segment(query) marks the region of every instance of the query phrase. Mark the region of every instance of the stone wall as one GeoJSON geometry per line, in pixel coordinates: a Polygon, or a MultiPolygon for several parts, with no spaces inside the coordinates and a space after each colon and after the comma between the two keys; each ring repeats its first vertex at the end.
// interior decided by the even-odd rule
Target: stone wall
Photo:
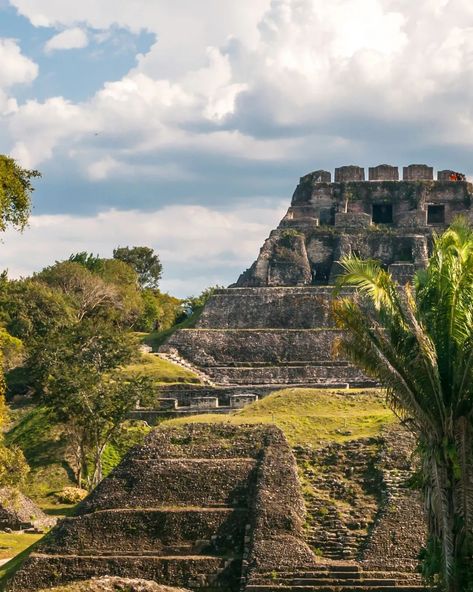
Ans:
{"type": "Polygon", "coordinates": [[[288,287],[267,289],[235,288],[216,291],[207,304],[196,326],[197,329],[262,329],[267,328],[278,329],[309,329],[317,327],[333,327],[334,323],[331,314],[331,303],[333,288],[288,287]]]}
{"type": "Polygon", "coordinates": [[[252,503],[249,526],[250,539],[246,561],[246,576],[248,583],[260,573],[315,565],[315,556],[304,541],[303,526],[306,514],[294,457],[284,436],[280,430],[272,428],[267,437],[267,444],[258,467],[256,493],[252,503]]]}
{"type": "Polygon", "coordinates": [[[255,330],[243,329],[203,329],[199,330],[182,330],[172,336],[167,343],[167,347],[174,348],[185,358],[190,359],[200,367],[237,365],[248,364],[270,364],[274,365],[288,363],[331,361],[334,342],[342,336],[342,331],[335,329],[259,329],[255,330]],[[199,349],[195,351],[195,344],[198,339],[199,349]]]}

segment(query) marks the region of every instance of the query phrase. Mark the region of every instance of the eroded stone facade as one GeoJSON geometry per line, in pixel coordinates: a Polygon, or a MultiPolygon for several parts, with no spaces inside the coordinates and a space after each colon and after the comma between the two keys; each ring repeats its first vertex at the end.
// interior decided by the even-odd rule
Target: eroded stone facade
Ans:
{"type": "Polygon", "coordinates": [[[335,182],[330,182],[331,174],[326,171],[316,171],[302,177],[295,191],[288,211],[279,225],[265,242],[256,261],[251,268],[240,276],[236,286],[276,286],[321,285],[332,283],[338,272],[337,262],[345,255],[356,254],[363,258],[379,259],[399,280],[404,281],[427,260],[433,232],[445,229],[457,215],[471,216],[471,201],[473,186],[465,180],[450,180],[464,177],[450,170],[439,171],[437,180],[433,181],[433,168],[426,165],[410,165],[403,168],[403,180],[399,182],[399,168],[389,165],[381,165],[369,168],[369,181],[365,181],[364,169],[356,166],[341,167],[335,170],[335,182]],[[399,265],[403,265],[402,274],[398,276],[399,265]],[[411,269],[406,277],[406,266],[411,269]]]}

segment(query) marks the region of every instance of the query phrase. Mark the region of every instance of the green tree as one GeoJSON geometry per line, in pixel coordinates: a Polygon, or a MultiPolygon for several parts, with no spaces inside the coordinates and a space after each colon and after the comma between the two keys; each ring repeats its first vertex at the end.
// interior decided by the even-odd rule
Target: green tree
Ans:
{"type": "Polygon", "coordinates": [[[4,433],[9,417],[8,410],[5,399],[5,384],[3,370],[4,372],[6,362],[20,350],[22,346],[20,341],[10,336],[4,329],[0,329],[0,486],[20,485],[24,480],[29,471],[29,467],[21,450],[17,446],[6,447],[4,440],[4,433]]]}
{"type": "Polygon", "coordinates": [[[213,296],[216,291],[223,288],[223,286],[215,285],[216,286],[211,286],[205,289],[197,296],[191,296],[185,299],[183,303],[184,309],[188,310],[188,314],[192,314],[202,309],[210,298],[213,296]]]}
{"type": "Polygon", "coordinates": [[[27,223],[31,209],[31,194],[34,190],[32,179],[42,176],[37,170],[31,170],[25,169],[18,165],[14,159],[4,155],[0,155],[0,231],[5,231],[8,226],[10,226],[21,231],[27,223]]]}
{"type": "Polygon", "coordinates": [[[465,222],[459,220],[441,236],[435,238],[433,252],[426,269],[416,274],[414,283],[401,288],[377,262],[350,257],[341,260],[345,273],[340,279],[339,286],[351,286],[356,288],[354,298],[344,297],[334,303],[334,315],[346,332],[340,343],[341,350],[369,375],[379,380],[387,389],[387,403],[410,427],[416,435],[421,453],[432,547],[441,549],[442,562],[441,585],[450,592],[464,591],[473,584],[472,540],[473,536],[473,231],[465,222]]]}
{"type": "Polygon", "coordinates": [[[99,270],[101,266],[102,259],[98,255],[94,255],[85,251],[83,251],[71,255],[68,260],[68,261],[81,264],[85,267],[90,271],[95,272],[99,270]]]}
{"type": "Polygon", "coordinates": [[[130,334],[106,322],[99,322],[95,319],[86,319],[80,323],[50,336],[37,361],[45,378],[44,399],[46,404],[66,426],[66,432],[76,465],[76,476],[79,486],[84,476],[90,489],[102,479],[102,458],[105,447],[118,431],[129,411],[135,407],[138,400],[143,400],[150,392],[150,382],[139,377],[125,380],[119,370],[121,366],[133,361],[138,352],[136,342],[130,334]]]}
{"type": "Polygon", "coordinates": [[[49,332],[74,323],[75,314],[74,307],[61,290],[49,286],[42,282],[29,279],[22,280],[4,281],[0,289],[0,319],[10,334],[22,340],[27,348],[31,341],[37,339],[44,339],[49,332]]]}
{"type": "Polygon", "coordinates": [[[162,274],[162,265],[158,256],[152,248],[141,246],[133,247],[119,247],[113,250],[113,257],[126,263],[132,267],[138,275],[138,281],[141,288],[157,288],[162,274]]]}

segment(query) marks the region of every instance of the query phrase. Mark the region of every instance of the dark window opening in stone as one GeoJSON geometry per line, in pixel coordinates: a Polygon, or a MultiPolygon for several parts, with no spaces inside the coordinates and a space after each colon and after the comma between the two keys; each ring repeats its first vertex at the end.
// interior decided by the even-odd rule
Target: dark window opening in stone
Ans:
{"type": "Polygon", "coordinates": [[[427,224],[443,224],[445,221],[445,205],[429,205],[427,215],[427,224]]]}
{"type": "Polygon", "coordinates": [[[393,223],[393,209],[392,204],[372,204],[372,219],[373,223],[378,224],[389,224],[393,223]]]}
{"type": "Polygon", "coordinates": [[[398,250],[397,255],[397,261],[400,262],[413,262],[413,256],[412,247],[409,245],[401,245],[398,250]]]}
{"type": "Polygon", "coordinates": [[[332,208],[321,208],[320,211],[320,215],[319,224],[322,225],[334,225],[335,223],[335,210],[332,206],[332,208]]]}

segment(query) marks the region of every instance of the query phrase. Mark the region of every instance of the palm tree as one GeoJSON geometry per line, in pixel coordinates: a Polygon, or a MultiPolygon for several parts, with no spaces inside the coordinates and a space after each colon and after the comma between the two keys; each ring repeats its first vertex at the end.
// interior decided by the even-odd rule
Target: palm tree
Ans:
{"type": "Polygon", "coordinates": [[[334,313],[338,323],[346,331],[339,344],[340,350],[367,373],[386,387],[387,401],[392,410],[408,424],[416,435],[422,460],[426,508],[431,542],[441,550],[440,584],[449,592],[458,592],[473,588],[472,544],[473,536],[473,230],[464,220],[458,219],[442,236],[434,237],[433,252],[426,269],[416,272],[413,283],[400,287],[378,262],[370,260],[365,261],[353,256],[344,258],[341,262],[344,272],[337,285],[355,288],[353,297],[344,297],[334,302],[334,313]]]}

